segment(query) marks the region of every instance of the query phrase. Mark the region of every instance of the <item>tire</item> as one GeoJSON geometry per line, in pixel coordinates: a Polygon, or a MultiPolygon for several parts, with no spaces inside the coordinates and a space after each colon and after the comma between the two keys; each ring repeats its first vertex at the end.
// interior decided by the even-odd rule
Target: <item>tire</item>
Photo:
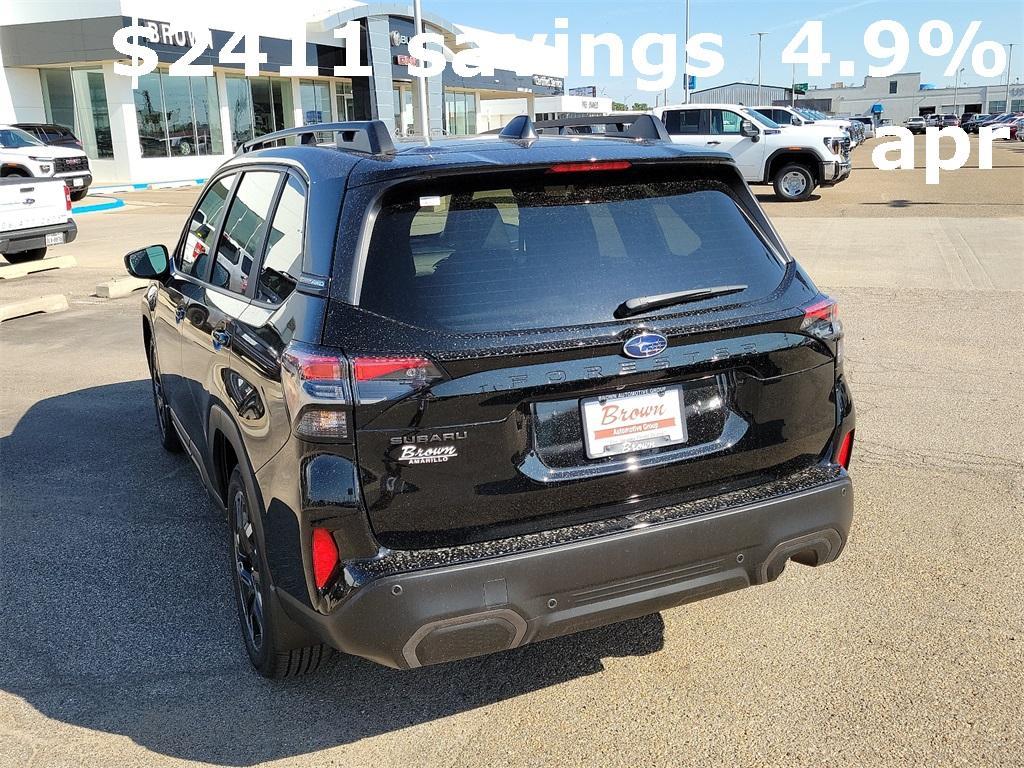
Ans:
{"type": "Polygon", "coordinates": [[[4,254],[4,258],[11,264],[18,264],[27,262],[40,260],[44,258],[47,252],[47,247],[42,247],[19,252],[4,254]]]}
{"type": "Polygon", "coordinates": [[[816,186],[813,174],[806,166],[792,163],[781,167],[776,173],[773,180],[773,185],[776,197],[780,200],[787,202],[797,202],[807,200],[813,192],[816,186]]]}
{"type": "Polygon", "coordinates": [[[228,485],[227,506],[231,543],[230,550],[233,585],[241,632],[246,651],[254,668],[263,677],[277,679],[299,676],[314,672],[334,655],[333,649],[319,642],[315,638],[294,626],[286,616],[274,597],[264,553],[261,525],[251,517],[256,508],[249,497],[240,467],[233,468],[228,485]],[[287,631],[288,643],[283,642],[287,631]]]}
{"type": "Polygon", "coordinates": [[[170,409],[164,397],[161,376],[159,371],[155,339],[151,339],[147,353],[151,377],[151,385],[158,428],[162,447],[170,453],[180,453],[183,448],[171,418],[170,409]]]}
{"type": "Polygon", "coordinates": [[[80,201],[86,197],[88,193],[88,188],[84,188],[86,189],[71,191],[70,194],[70,199],[74,202],[80,201]]]}

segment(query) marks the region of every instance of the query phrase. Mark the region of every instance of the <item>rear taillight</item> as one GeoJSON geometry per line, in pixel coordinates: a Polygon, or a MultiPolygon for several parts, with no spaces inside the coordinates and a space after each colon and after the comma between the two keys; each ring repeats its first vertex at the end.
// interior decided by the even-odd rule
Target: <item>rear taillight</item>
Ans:
{"type": "Polygon", "coordinates": [[[835,463],[841,465],[844,469],[848,469],[851,461],[854,438],[855,431],[851,431],[844,436],[836,453],[835,458],[835,463]]]}
{"type": "Polygon", "coordinates": [[[311,545],[314,580],[317,588],[322,590],[330,579],[338,565],[340,559],[337,545],[329,530],[322,528],[313,528],[311,545]]]}
{"type": "Polygon", "coordinates": [[[399,399],[431,385],[443,378],[443,374],[432,361],[424,357],[415,356],[373,357],[366,356],[353,358],[352,367],[357,399],[360,404],[367,404],[389,400],[399,399]]]}
{"type": "Polygon", "coordinates": [[[348,362],[340,353],[311,345],[293,343],[288,346],[282,356],[282,385],[294,434],[301,439],[325,442],[348,442],[351,437],[351,412],[352,400],[348,379],[348,362]]]}
{"type": "Polygon", "coordinates": [[[842,334],[842,325],[838,315],[838,306],[834,299],[825,297],[805,307],[803,319],[801,325],[801,330],[822,339],[838,339],[842,334]]]}
{"type": "Polygon", "coordinates": [[[64,188],[66,211],[70,212],[72,209],[72,204],[69,187],[65,184],[64,188]]]}

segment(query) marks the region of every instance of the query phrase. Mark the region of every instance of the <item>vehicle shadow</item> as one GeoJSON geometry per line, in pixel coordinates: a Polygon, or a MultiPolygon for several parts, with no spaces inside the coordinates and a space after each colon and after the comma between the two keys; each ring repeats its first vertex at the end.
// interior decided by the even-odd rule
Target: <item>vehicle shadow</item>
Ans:
{"type": "Polygon", "coordinates": [[[15,695],[48,718],[129,738],[155,752],[182,759],[241,766],[303,754],[449,716],[602,671],[604,657],[645,655],[662,649],[664,624],[656,615],[488,657],[407,672],[393,671],[359,659],[343,658],[314,676],[286,682],[266,682],[252,671],[243,650],[230,586],[226,524],[215,514],[188,459],[164,453],[158,444],[147,381],[135,381],[81,390],[37,402],[0,443],[3,500],[0,519],[0,689],[15,695]]]}
{"type": "MultiPolygon", "coordinates": [[[[774,193],[770,192],[766,193],[755,193],[756,199],[761,203],[779,203],[786,202],[777,197],[774,193]]],[[[817,193],[812,193],[804,202],[816,201],[821,199],[821,195],[817,193]]]]}

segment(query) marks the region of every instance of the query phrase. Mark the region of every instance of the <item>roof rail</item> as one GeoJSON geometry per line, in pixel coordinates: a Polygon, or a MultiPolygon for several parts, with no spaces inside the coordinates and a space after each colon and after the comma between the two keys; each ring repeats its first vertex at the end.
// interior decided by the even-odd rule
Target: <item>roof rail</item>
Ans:
{"type": "Polygon", "coordinates": [[[512,118],[504,128],[499,132],[499,138],[514,140],[536,140],[538,136],[533,123],[528,115],[523,114],[512,118]]]}
{"type": "Polygon", "coordinates": [[[395,154],[395,147],[385,123],[379,120],[323,123],[285,129],[266,134],[244,143],[239,148],[236,155],[260,149],[291,136],[300,136],[302,145],[316,144],[316,133],[336,133],[336,147],[343,150],[376,156],[387,156],[395,154]]]}

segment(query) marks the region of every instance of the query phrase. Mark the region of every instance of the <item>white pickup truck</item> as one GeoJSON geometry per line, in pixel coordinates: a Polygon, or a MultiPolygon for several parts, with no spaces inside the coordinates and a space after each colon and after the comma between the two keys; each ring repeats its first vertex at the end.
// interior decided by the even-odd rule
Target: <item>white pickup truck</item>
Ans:
{"type": "Polygon", "coordinates": [[[10,177],[0,179],[0,255],[12,264],[41,259],[45,256],[48,247],[71,242],[77,237],[77,227],[72,217],[70,193],[63,179],[44,179],[10,177]]]}
{"type": "Polygon", "coordinates": [[[653,114],[661,119],[674,143],[724,150],[731,155],[748,183],[772,185],[778,199],[785,201],[800,201],[808,199],[816,187],[834,185],[846,179],[850,173],[850,138],[842,128],[812,125],[787,127],[784,132],[780,125],[743,105],[729,104],[687,104],[662,107],[653,110],[653,114]]]}

